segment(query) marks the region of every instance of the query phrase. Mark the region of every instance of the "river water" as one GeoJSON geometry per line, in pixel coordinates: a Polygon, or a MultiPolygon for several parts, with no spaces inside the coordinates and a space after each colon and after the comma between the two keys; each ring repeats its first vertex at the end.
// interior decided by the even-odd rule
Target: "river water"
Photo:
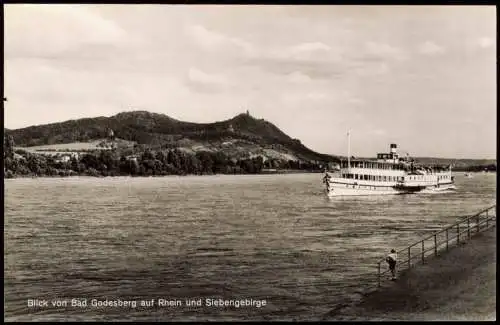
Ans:
{"type": "Polygon", "coordinates": [[[8,321],[98,321],[123,320],[127,321],[238,320],[320,320],[322,316],[346,301],[355,300],[363,290],[373,286],[376,273],[376,262],[392,248],[402,248],[462,216],[474,213],[495,203],[496,191],[496,174],[475,174],[474,179],[456,175],[457,191],[453,193],[327,199],[324,194],[320,174],[291,174],[285,175],[194,176],[150,178],[62,178],[10,179],[5,181],[4,267],[4,318],[8,321]],[[210,299],[245,300],[238,306],[215,306],[210,299]],[[135,301],[137,305],[102,306],[106,301],[118,304],[119,301],[135,301]],[[48,301],[48,306],[29,306],[30,300],[48,301]],[[201,305],[187,306],[186,300],[193,300],[201,305]]]}

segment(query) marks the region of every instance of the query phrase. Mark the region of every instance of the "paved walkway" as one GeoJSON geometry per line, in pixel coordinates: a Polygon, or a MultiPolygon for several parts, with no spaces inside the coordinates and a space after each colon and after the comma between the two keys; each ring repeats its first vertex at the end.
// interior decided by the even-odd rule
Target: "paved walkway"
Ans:
{"type": "Polygon", "coordinates": [[[381,289],[367,296],[358,305],[345,308],[326,316],[324,320],[496,320],[496,227],[481,233],[477,234],[468,242],[452,249],[448,252],[442,252],[442,256],[430,259],[426,264],[418,266],[402,273],[396,282],[387,281],[381,289]]]}

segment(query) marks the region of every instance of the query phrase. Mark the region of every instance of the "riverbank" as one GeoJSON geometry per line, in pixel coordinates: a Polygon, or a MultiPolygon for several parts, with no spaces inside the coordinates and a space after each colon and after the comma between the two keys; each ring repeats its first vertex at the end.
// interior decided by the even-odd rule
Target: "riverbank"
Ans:
{"type": "Polygon", "coordinates": [[[326,316],[324,320],[404,320],[409,321],[426,320],[496,320],[496,227],[482,233],[475,235],[471,241],[454,248],[448,252],[410,270],[402,273],[396,282],[386,281],[380,289],[365,297],[359,304],[333,312],[326,316]]]}
{"type": "Polygon", "coordinates": [[[210,173],[196,174],[177,174],[155,175],[102,175],[76,174],[78,173],[67,175],[37,175],[39,176],[31,175],[13,175],[8,177],[4,175],[4,179],[37,178],[60,178],[83,177],[93,177],[97,178],[114,177],[153,177],[183,176],[203,176],[226,175],[257,175],[292,174],[301,174],[322,173],[322,171],[295,170],[277,170],[275,171],[264,171],[257,173],[239,173],[235,174],[223,173],[216,173],[208,174],[210,173]]]}

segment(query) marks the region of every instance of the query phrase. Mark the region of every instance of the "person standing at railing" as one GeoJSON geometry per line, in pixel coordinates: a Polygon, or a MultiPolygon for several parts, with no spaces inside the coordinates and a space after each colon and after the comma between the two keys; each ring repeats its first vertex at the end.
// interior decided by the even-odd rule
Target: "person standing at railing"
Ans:
{"type": "Polygon", "coordinates": [[[327,191],[330,191],[330,181],[331,177],[328,173],[326,167],[325,169],[325,175],[323,179],[323,183],[327,185],[326,186],[327,191]]]}
{"type": "Polygon", "coordinates": [[[389,270],[391,271],[392,276],[392,280],[396,280],[396,270],[397,258],[397,254],[395,250],[393,248],[386,258],[386,262],[387,262],[389,266],[389,270]]]}

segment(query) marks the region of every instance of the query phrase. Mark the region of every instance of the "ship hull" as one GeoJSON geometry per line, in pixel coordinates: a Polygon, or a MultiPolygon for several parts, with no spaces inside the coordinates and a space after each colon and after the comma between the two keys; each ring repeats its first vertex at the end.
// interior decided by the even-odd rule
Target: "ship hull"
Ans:
{"type": "Polygon", "coordinates": [[[382,195],[394,195],[403,194],[407,192],[401,189],[397,189],[393,186],[389,184],[383,184],[360,185],[356,183],[350,183],[338,182],[332,181],[327,190],[327,194],[329,197],[340,196],[364,196],[371,195],[369,196],[382,195]]]}
{"type": "Polygon", "coordinates": [[[366,196],[389,195],[415,194],[418,193],[439,193],[452,191],[456,189],[455,185],[451,183],[435,185],[417,186],[399,186],[396,184],[366,184],[348,183],[331,181],[327,189],[326,193],[328,197],[345,196],[366,196]]]}
{"type": "Polygon", "coordinates": [[[331,187],[327,194],[329,197],[344,196],[366,196],[389,195],[396,195],[403,194],[408,193],[402,190],[388,189],[362,189],[344,188],[340,187],[340,188],[331,187]]]}
{"type": "Polygon", "coordinates": [[[448,183],[450,184],[441,184],[438,186],[429,186],[425,188],[420,191],[422,193],[437,193],[454,191],[456,190],[456,186],[452,183],[448,183]]]}

